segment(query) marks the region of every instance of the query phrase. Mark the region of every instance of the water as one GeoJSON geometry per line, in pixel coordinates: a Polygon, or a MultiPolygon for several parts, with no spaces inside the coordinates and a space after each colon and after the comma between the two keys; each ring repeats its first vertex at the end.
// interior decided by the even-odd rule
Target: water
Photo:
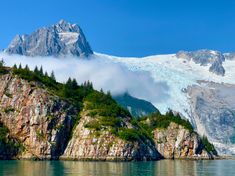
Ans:
{"type": "Polygon", "coordinates": [[[90,162],[68,161],[0,161],[0,176],[64,176],[62,175],[71,176],[136,176],[205,176],[235,176],[235,160],[223,160],[201,161],[174,160],[173,160],[160,160],[162,161],[150,162],[90,162]]]}

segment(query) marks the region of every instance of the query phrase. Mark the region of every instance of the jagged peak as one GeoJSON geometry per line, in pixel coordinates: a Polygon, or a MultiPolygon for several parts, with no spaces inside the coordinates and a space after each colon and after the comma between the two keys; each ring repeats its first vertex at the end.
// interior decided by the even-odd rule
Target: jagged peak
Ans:
{"type": "Polygon", "coordinates": [[[62,19],[59,21],[59,22],[53,25],[52,26],[59,32],[75,32],[80,33],[81,31],[81,30],[78,24],[73,23],[75,24],[73,24],[62,19]]]}

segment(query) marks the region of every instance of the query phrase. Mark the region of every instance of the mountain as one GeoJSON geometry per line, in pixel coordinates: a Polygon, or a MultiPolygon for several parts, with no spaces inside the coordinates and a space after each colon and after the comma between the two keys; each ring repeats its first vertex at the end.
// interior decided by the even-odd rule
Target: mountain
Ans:
{"type": "Polygon", "coordinates": [[[158,112],[157,108],[149,102],[141,99],[136,98],[132,96],[127,93],[124,94],[115,96],[112,97],[119,103],[117,104],[119,104],[124,108],[128,110],[134,117],[142,117],[151,114],[155,112],[158,112]]]}
{"type": "Polygon", "coordinates": [[[127,111],[122,108],[113,100],[109,94],[105,94],[94,90],[91,84],[88,83],[78,86],[74,80],[69,80],[64,84],[58,83],[52,78],[44,74],[37,71],[32,72],[27,68],[23,69],[14,67],[12,69],[0,66],[0,159],[12,159],[16,158],[39,159],[61,159],[84,160],[107,160],[118,161],[141,160],[155,160],[165,158],[174,158],[211,159],[217,155],[214,151],[213,145],[210,144],[195,132],[189,122],[182,119],[178,116],[174,116],[173,113],[168,113],[165,117],[158,112],[139,121],[133,118],[127,111]],[[164,148],[169,152],[162,152],[164,148]]]}
{"type": "Polygon", "coordinates": [[[82,30],[79,26],[75,24],[71,24],[63,20],[56,24],[49,27],[45,27],[37,30],[29,35],[17,35],[13,40],[5,51],[6,53],[11,54],[16,54],[28,56],[61,56],[65,55],[82,56],[87,57],[93,53],[92,49],[86,39],[84,34],[82,30]]]}
{"type": "Polygon", "coordinates": [[[149,71],[156,82],[164,82],[169,86],[168,95],[164,101],[153,100],[151,103],[162,113],[166,113],[169,109],[178,112],[188,119],[201,136],[206,135],[218,150],[220,154],[224,154],[228,155],[235,154],[235,142],[234,138],[235,130],[234,96],[235,88],[235,58],[233,53],[220,54],[220,52],[211,50],[198,50],[200,51],[182,52],[175,54],[150,56],[141,58],[125,57],[125,58],[96,53],[96,57],[109,60],[110,61],[124,65],[131,71],[149,71]],[[225,72],[217,73],[211,71],[218,62],[218,67],[222,66],[225,72]]]}

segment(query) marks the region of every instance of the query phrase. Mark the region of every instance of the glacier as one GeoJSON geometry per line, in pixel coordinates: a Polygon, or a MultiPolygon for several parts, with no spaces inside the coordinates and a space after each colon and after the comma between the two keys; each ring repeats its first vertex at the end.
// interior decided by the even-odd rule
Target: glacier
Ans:
{"type": "MultiPolygon", "coordinates": [[[[156,82],[163,81],[161,82],[166,82],[169,88],[168,92],[169,96],[165,101],[157,101],[153,102],[145,97],[139,97],[135,95],[138,98],[146,99],[155,105],[161,113],[164,113],[170,109],[178,112],[192,123],[200,135],[206,135],[211,142],[215,145],[220,154],[227,155],[235,154],[235,144],[231,142],[227,142],[227,137],[225,131],[229,131],[230,135],[235,131],[234,127],[235,125],[233,120],[232,122],[226,126],[219,124],[221,119],[232,118],[230,117],[226,117],[223,107],[218,107],[220,110],[215,114],[208,112],[200,112],[204,118],[196,118],[192,111],[194,111],[192,107],[193,106],[187,90],[191,86],[197,86],[202,88],[206,85],[205,90],[209,88],[206,84],[202,84],[199,82],[204,81],[213,84],[219,83],[219,85],[223,85],[231,88],[230,84],[234,86],[235,84],[235,60],[226,60],[223,62],[223,66],[226,71],[224,76],[218,75],[211,72],[209,70],[210,65],[204,65],[198,64],[190,60],[183,58],[178,58],[176,54],[160,55],[151,56],[139,58],[135,57],[119,57],[98,53],[94,53],[94,57],[108,61],[124,65],[130,70],[134,72],[143,71],[149,72],[156,82]],[[214,123],[203,123],[209,120],[206,118],[209,117],[214,123]],[[221,140],[220,141],[216,135],[220,135],[221,140]],[[213,135],[213,130],[217,131],[213,135]],[[217,126],[214,130],[213,126],[217,126]],[[208,129],[206,130],[200,130],[202,129],[208,129]]],[[[234,107],[235,103],[235,99],[230,107],[231,113],[232,115],[235,111],[234,107]]],[[[212,97],[219,103],[224,100],[212,97]]],[[[213,113],[213,108],[208,106],[208,109],[211,108],[213,113]]],[[[201,107],[201,109],[205,109],[205,107],[201,107]]],[[[235,116],[231,117],[234,119],[235,116]]]]}
{"type": "MultiPolygon", "coordinates": [[[[169,92],[170,96],[167,101],[161,102],[152,102],[160,111],[161,113],[165,113],[169,109],[175,110],[179,112],[184,116],[190,120],[189,114],[190,108],[187,96],[184,92],[184,89],[191,85],[198,85],[197,81],[199,80],[212,81],[218,83],[226,83],[235,84],[235,61],[227,60],[223,64],[226,70],[226,73],[224,77],[209,72],[209,66],[202,66],[192,61],[189,61],[185,59],[176,57],[176,54],[160,55],[151,56],[139,58],[135,57],[120,57],[107,55],[105,54],[95,53],[94,58],[105,59],[116,63],[120,63],[124,65],[129,69],[133,71],[149,71],[156,82],[165,81],[170,88],[169,92]]],[[[136,97],[139,98],[147,98],[145,97],[136,97]]],[[[146,99],[150,102],[151,100],[146,99]]]]}

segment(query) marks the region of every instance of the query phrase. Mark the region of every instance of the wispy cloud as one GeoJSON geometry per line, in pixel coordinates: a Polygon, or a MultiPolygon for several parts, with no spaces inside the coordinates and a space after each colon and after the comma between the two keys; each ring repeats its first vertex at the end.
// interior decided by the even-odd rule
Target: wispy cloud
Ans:
{"type": "Polygon", "coordinates": [[[121,94],[128,91],[132,95],[138,98],[141,98],[150,101],[155,104],[157,102],[165,101],[168,97],[168,87],[166,82],[155,82],[151,76],[149,72],[134,72],[129,70],[125,67],[119,64],[110,61],[98,59],[90,59],[88,60],[71,57],[60,58],[50,57],[30,57],[14,55],[7,55],[4,53],[0,53],[0,58],[3,58],[7,66],[12,66],[15,64],[19,65],[21,63],[23,67],[27,64],[32,71],[37,64],[38,67],[43,66],[43,69],[49,73],[53,70],[55,73],[56,77],[59,82],[65,82],[69,77],[77,79],[78,83],[82,83],[87,80],[92,81],[95,89],[100,90],[101,88],[105,91],[110,90],[113,95],[121,94]]]}

